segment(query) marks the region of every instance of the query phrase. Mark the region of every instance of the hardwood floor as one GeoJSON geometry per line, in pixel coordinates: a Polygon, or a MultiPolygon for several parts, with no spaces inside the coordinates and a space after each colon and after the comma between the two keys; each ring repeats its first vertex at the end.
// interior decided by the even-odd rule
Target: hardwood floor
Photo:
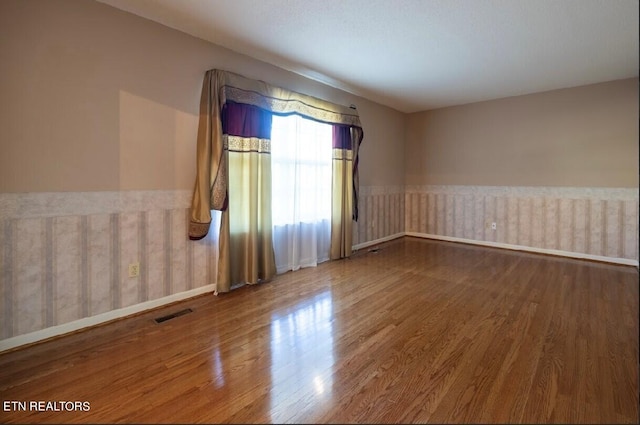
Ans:
{"type": "Polygon", "coordinates": [[[90,402],[90,411],[50,412],[0,410],[0,422],[75,423],[418,423],[638,423],[638,273],[636,268],[407,237],[381,245],[378,252],[359,251],[350,258],[284,274],[266,284],[241,288],[218,297],[207,295],[83,332],[0,355],[0,393],[5,401],[64,401],[90,402]],[[194,312],[158,324],[152,319],[190,307],[194,312]]]}

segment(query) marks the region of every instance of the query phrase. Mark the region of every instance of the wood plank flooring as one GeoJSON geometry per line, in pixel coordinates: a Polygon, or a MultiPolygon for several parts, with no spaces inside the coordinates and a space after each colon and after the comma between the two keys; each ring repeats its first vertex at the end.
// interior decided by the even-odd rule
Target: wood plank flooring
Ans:
{"type": "Polygon", "coordinates": [[[280,275],[270,283],[242,288],[217,297],[209,294],[130,318],[0,355],[0,391],[2,401],[78,401],[90,403],[90,411],[38,411],[0,410],[1,423],[571,423],[638,423],[638,272],[636,268],[407,237],[381,245],[379,252],[360,251],[347,259],[280,275]],[[157,325],[152,319],[190,307],[194,311],[157,325]]]}

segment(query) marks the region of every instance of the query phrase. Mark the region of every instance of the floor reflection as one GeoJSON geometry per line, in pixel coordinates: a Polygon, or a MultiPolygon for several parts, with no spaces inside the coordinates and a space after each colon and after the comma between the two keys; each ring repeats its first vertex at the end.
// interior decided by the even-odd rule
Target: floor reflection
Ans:
{"type": "Polygon", "coordinates": [[[301,415],[303,409],[317,409],[332,396],[334,355],[333,351],[333,325],[332,296],[330,291],[326,291],[292,308],[290,312],[283,314],[273,314],[271,325],[271,354],[272,358],[271,375],[272,379],[271,398],[271,410],[272,422],[277,423],[285,422],[294,415],[301,415]]]}
{"type": "Polygon", "coordinates": [[[215,389],[224,387],[225,383],[224,368],[223,370],[222,363],[220,357],[220,352],[219,347],[216,346],[213,354],[213,358],[211,363],[213,378],[214,376],[213,382],[215,389]]]}

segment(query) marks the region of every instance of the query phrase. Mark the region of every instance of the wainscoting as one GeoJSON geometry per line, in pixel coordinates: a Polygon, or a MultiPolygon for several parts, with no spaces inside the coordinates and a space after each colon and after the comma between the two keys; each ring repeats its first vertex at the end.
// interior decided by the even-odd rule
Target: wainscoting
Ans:
{"type": "MultiPolygon", "coordinates": [[[[191,191],[129,191],[119,192],[1,194],[0,199],[0,220],[1,308],[0,348],[52,336],[46,332],[32,333],[78,322],[80,328],[90,323],[81,319],[100,317],[98,323],[208,290],[212,291],[216,272],[217,232],[211,232],[211,237],[195,242],[188,241],[187,228],[191,191]],[[130,278],[128,273],[129,263],[140,262],[140,276],[130,278]],[[11,340],[30,333],[32,338],[11,340]]],[[[77,327],[71,325],[51,334],[67,332],[77,327]]]]}
{"type": "MultiPolygon", "coordinates": [[[[83,192],[0,194],[0,351],[124,316],[213,290],[216,276],[218,215],[214,214],[213,230],[206,239],[194,242],[188,240],[187,229],[191,190],[169,191],[83,192]],[[140,262],[140,276],[131,278],[128,274],[128,265],[140,262]]],[[[490,245],[638,264],[638,189],[451,186],[397,186],[361,186],[359,196],[359,219],[353,228],[353,246],[357,249],[402,236],[409,235],[490,245]]]]}
{"type": "Polygon", "coordinates": [[[405,215],[406,233],[411,235],[472,242],[484,242],[488,245],[516,248],[638,265],[638,189],[537,187],[447,186],[407,186],[405,196],[405,215]],[[496,222],[496,230],[492,229],[491,224],[496,222]]]}
{"type": "Polygon", "coordinates": [[[404,186],[361,186],[359,196],[359,220],[354,224],[352,241],[355,248],[360,248],[381,241],[404,235],[405,219],[405,203],[404,186]]]}

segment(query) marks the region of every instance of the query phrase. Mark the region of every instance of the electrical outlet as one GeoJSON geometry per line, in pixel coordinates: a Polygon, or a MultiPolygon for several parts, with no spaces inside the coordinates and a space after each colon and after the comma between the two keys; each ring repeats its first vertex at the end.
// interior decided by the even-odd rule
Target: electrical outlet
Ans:
{"type": "Polygon", "coordinates": [[[140,273],[140,262],[130,263],[128,269],[130,279],[131,278],[138,277],[140,273]]]}
{"type": "Polygon", "coordinates": [[[492,230],[496,230],[497,229],[497,225],[496,222],[492,222],[491,224],[491,228],[492,230]]]}

